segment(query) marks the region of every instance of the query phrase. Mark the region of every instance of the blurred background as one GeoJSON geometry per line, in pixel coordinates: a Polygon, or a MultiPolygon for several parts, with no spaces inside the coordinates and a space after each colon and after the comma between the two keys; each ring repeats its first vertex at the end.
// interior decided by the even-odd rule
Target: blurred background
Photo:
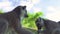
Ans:
{"type": "Polygon", "coordinates": [[[27,10],[31,13],[35,13],[40,11],[44,13],[44,18],[50,19],[54,21],[59,21],[60,20],[59,16],[60,17],[59,13],[60,15],[60,0],[0,0],[0,9],[1,9],[5,12],[11,11],[12,9],[19,5],[26,5],[27,6],[27,10]]]}
{"type": "Polygon", "coordinates": [[[60,21],[60,0],[0,0],[0,12],[8,12],[12,10],[16,7],[20,5],[24,6],[25,5],[28,7],[26,8],[28,12],[29,18],[25,18],[23,21],[22,26],[24,27],[31,28],[36,30],[37,28],[35,24],[34,23],[36,18],[37,20],[37,17],[42,16],[41,17],[49,19],[57,22],[58,21],[60,21]],[[37,15],[38,13],[38,16],[37,15]],[[28,23],[29,22],[31,23],[28,23]],[[32,22],[33,22],[33,23],[32,24],[32,22]]]}

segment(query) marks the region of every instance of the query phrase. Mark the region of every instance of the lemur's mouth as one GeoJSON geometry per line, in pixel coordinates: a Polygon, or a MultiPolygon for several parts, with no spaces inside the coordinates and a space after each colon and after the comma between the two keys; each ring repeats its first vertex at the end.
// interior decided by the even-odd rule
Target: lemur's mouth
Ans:
{"type": "Polygon", "coordinates": [[[29,16],[27,14],[23,16],[25,17],[25,18],[29,16]]]}

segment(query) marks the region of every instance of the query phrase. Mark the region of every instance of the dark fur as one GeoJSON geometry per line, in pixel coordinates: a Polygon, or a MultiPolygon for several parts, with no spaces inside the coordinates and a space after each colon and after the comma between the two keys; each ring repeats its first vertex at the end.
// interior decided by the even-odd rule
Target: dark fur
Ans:
{"type": "Polygon", "coordinates": [[[4,19],[1,18],[0,21],[0,34],[5,34],[7,32],[8,26],[8,22],[4,19]]]}
{"type": "MultiPolygon", "coordinates": [[[[60,34],[60,24],[54,21],[46,19],[40,18],[38,19],[42,19],[43,22],[46,30],[43,31],[43,34],[60,34]]],[[[41,30],[42,25],[41,24],[41,20],[40,23],[39,21],[40,25],[41,26],[36,26],[39,28],[40,27],[41,30]]]]}
{"type": "Polygon", "coordinates": [[[35,23],[36,23],[36,25],[38,29],[37,33],[38,31],[38,34],[41,32],[41,28],[45,25],[44,24],[41,18],[38,18],[35,23]]]}
{"type": "MultiPolygon", "coordinates": [[[[26,6],[19,6],[17,7],[13,10],[11,12],[5,13],[0,14],[0,20],[2,18],[6,20],[8,23],[8,28],[15,29],[13,30],[17,32],[17,34],[31,34],[33,33],[29,31],[22,28],[21,23],[21,16],[26,17],[27,17],[27,16],[26,6]],[[26,11],[26,13],[25,14],[21,11],[23,10],[26,11]],[[25,15],[22,15],[23,14],[25,15]]],[[[3,29],[3,31],[4,31],[4,30],[3,29]]]]}

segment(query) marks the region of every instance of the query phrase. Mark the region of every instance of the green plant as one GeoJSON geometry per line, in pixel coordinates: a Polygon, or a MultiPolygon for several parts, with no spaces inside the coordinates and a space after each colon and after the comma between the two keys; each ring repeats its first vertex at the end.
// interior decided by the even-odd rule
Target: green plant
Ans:
{"type": "Polygon", "coordinates": [[[2,11],[4,10],[0,9],[0,14],[4,12],[2,11]]]}
{"type": "Polygon", "coordinates": [[[28,13],[28,15],[29,17],[24,19],[22,25],[24,27],[28,28],[37,29],[35,22],[36,19],[44,15],[43,14],[42,12],[38,12],[33,14],[28,13]]]}

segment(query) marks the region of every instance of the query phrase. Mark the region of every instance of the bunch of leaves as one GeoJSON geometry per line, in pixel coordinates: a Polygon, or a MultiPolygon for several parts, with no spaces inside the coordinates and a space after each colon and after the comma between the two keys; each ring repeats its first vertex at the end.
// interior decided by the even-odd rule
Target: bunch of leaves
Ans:
{"type": "Polygon", "coordinates": [[[36,13],[32,13],[34,14],[28,13],[28,18],[25,18],[23,21],[22,26],[28,28],[35,29],[36,31],[37,28],[35,23],[36,19],[40,17],[41,16],[43,16],[43,13],[42,12],[38,12],[36,13]]]}

